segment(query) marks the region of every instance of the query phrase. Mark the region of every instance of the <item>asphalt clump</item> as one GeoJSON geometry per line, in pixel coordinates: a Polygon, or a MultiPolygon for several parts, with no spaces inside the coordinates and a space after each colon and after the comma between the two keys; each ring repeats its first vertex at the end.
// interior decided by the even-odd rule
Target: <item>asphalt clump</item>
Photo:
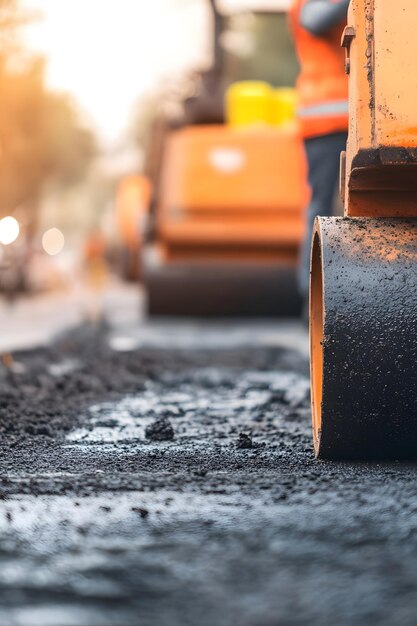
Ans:
{"type": "Polygon", "coordinates": [[[157,420],[150,425],[145,429],[145,437],[152,441],[172,441],[175,435],[174,430],[170,421],[166,418],[162,418],[157,420]]]}
{"type": "Polygon", "coordinates": [[[239,449],[252,449],[253,447],[253,442],[251,437],[247,434],[243,433],[239,433],[238,439],[236,443],[236,448],[239,449]]]}

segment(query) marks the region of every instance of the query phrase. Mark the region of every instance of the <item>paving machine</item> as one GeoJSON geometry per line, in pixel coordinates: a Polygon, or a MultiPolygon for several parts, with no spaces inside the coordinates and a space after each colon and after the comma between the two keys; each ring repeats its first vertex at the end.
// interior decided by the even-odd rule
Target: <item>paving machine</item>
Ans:
{"type": "Polygon", "coordinates": [[[417,3],[411,0],[352,0],[342,44],[346,49],[346,69],[349,76],[350,123],[347,149],[341,160],[341,186],[344,208],[344,218],[318,218],[313,235],[310,302],[312,405],[315,454],[321,459],[404,459],[417,457],[417,81],[415,64],[417,3]]]}
{"type": "MultiPolygon", "coordinates": [[[[280,118],[286,109],[286,92],[274,92],[264,83],[244,83],[228,92],[229,124],[225,119],[223,107],[223,71],[225,63],[221,42],[226,30],[226,22],[219,3],[211,0],[214,22],[214,60],[212,68],[201,77],[200,92],[184,101],[184,116],[181,122],[173,125],[166,121],[158,121],[152,146],[154,170],[152,177],[154,193],[151,235],[144,249],[143,271],[148,300],[148,310],[152,314],[191,315],[216,315],[297,314],[300,308],[296,277],[299,248],[304,229],[304,208],[308,200],[303,149],[297,123],[280,118]]],[[[273,6],[283,13],[287,3],[281,4],[275,0],[273,6]]]]}

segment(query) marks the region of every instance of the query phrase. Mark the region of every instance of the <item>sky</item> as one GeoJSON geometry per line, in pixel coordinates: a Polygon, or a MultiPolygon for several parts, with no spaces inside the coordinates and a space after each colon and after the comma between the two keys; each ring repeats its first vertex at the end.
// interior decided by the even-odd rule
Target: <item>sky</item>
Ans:
{"type": "Polygon", "coordinates": [[[210,38],[209,16],[202,0],[22,0],[23,7],[39,10],[43,18],[25,28],[24,38],[29,47],[44,54],[48,58],[47,81],[50,87],[73,94],[87,118],[96,130],[105,145],[115,145],[127,129],[134,106],[141,97],[162,81],[179,76],[186,69],[206,62],[210,57],[210,38]]]}

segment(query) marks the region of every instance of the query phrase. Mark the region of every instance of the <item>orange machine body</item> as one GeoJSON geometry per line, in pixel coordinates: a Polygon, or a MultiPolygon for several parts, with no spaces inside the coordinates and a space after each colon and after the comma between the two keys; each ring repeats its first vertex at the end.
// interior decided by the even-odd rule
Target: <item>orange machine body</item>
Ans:
{"type": "Polygon", "coordinates": [[[417,86],[415,63],[417,48],[416,28],[417,0],[351,0],[343,44],[346,49],[346,69],[349,76],[349,139],[341,163],[341,187],[345,210],[345,218],[320,217],[316,219],[311,257],[310,319],[311,389],[315,454],[324,459],[407,459],[415,459],[417,452],[417,431],[414,415],[417,393],[415,369],[417,290],[417,86]]]}
{"type": "Polygon", "coordinates": [[[342,42],[346,48],[347,70],[350,74],[349,83],[350,118],[349,137],[346,154],[342,155],[341,174],[341,190],[347,216],[380,217],[417,217],[417,81],[415,77],[415,60],[417,53],[417,38],[415,32],[415,21],[409,17],[415,15],[415,0],[402,0],[400,7],[394,7],[392,0],[351,0],[347,25],[342,42]]]}
{"type": "Polygon", "coordinates": [[[279,259],[296,259],[304,228],[304,209],[308,200],[305,159],[299,129],[295,122],[280,127],[258,126],[237,129],[229,126],[195,126],[173,131],[168,138],[162,167],[161,190],[157,212],[158,240],[167,258],[193,256],[208,258],[279,259]]]}
{"type": "Polygon", "coordinates": [[[142,242],[142,234],[141,222],[144,221],[148,213],[151,194],[151,185],[149,181],[145,176],[139,175],[132,175],[124,178],[120,183],[117,191],[116,202],[116,217],[118,232],[124,246],[129,249],[133,250],[137,250],[140,246],[142,242]]]}

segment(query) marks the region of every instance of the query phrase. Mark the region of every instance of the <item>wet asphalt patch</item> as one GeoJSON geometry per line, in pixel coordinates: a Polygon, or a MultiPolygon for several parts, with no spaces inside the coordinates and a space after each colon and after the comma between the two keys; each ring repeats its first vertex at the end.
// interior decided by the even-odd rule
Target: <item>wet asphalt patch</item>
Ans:
{"type": "Polygon", "coordinates": [[[416,467],[397,464],[375,465],[317,463],[312,456],[307,361],[299,352],[257,342],[221,347],[227,330],[207,326],[219,338],[215,348],[192,341],[185,347],[132,347],[121,352],[111,348],[108,328],[80,328],[48,348],[15,354],[2,362],[0,376],[0,626],[92,626],[152,624],[159,626],[274,626],[280,624],[394,624],[414,625],[417,608],[417,526],[416,467]]]}

